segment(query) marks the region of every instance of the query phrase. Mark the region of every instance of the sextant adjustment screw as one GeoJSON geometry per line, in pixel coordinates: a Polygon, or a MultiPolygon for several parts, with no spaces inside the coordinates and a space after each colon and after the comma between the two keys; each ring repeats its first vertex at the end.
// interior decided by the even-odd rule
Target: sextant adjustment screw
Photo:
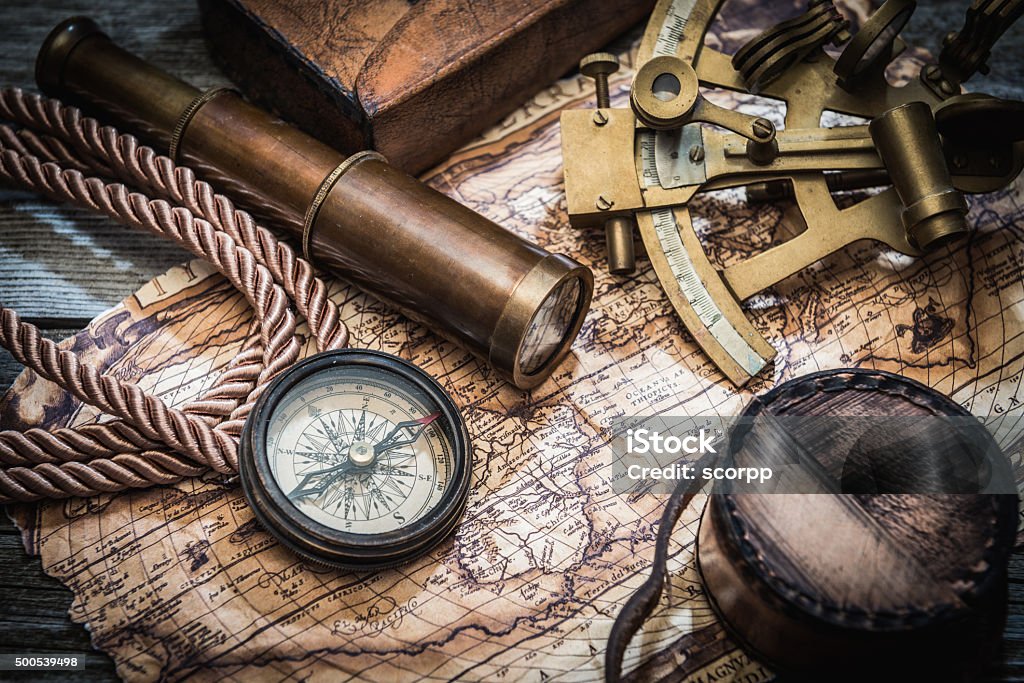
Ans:
{"type": "Polygon", "coordinates": [[[602,195],[597,198],[596,206],[599,210],[603,211],[607,211],[611,209],[614,205],[614,201],[610,201],[602,195]]]}
{"type": "Polygon", "coordinates": [[[610,98],[608,82],[608,76],[619,70],[619,60],[614,54],[606,53],[594,53],[584,57],[581,61],[579,67],[582,74],[587,77],[594,79],[595,83],[597,104],[598,108],[608,108],[610,104],[610,98]]]}
{"type": "Polygon", "coordinates": [[[698,163],[704,160],[705,156],[704,148],[700,145],[693,145],[689,151],[689,157],[690,161],[694,163],[698,163]]]}
{"type": "Polygon", "coordinates": [[[766,118],[757,118],[752,125],[752,129],[754,136],[762,140],[770,138],[775,132],[774,124],[766,118]]]}

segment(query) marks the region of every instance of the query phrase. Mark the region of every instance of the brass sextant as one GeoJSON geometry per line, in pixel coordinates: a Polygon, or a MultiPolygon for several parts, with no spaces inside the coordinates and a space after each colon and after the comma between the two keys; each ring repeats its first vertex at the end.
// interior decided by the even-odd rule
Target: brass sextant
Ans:
{"type": "Polygon", "coordinates": [[[581,70],[598,80],[598,109],[566,111],[561,118],[565,181],[569,215],[573,226],[605,225],[611,272],[621,274],[633,271],[633,227],[637,227],[655,271],[680,318],[709,357],[736,385],[742,385],[774,359],[775,351],[743,314],[741,302],[856,240],[870,239],[916,257],[956,242],[968,232],[966,194],[995,191],[1015,180],[1024,165],[1024,103],[979,94],[961,94],[961,84],[985,66],[995,42],[1024,9],[1024,0],[976,0],[969,9],[963,30],[948,35],[937,63],[922,68],[920,77],[899,88],[888,81],[884,70],[905,47],[898,35],[916,9],[914,0],[887,0],[855,34],[830,0],[810,0],[805,12],[761,32],[731,57],[705,44],[705,36],[724,0],[661,0],[655,8],[640,47],[628,110],[609,107],[607,76],[616,65],[608,54],[585,59],[581,70]],[[692,225],[688,204],[698,192],[745,186],[748,202],[793,199],[806,229],[785,242],[719,271],[710,261],[692,225]],[[784,129],[768,119],[717,106],[703,97],[701,85],[754,94],[786,103],[784,129]],[[833,192],[882,188],[852,206],[838,207],[833,192]],[[864,123],[826,128],[820,124],[825,111],[859,117],[864,123]]]}

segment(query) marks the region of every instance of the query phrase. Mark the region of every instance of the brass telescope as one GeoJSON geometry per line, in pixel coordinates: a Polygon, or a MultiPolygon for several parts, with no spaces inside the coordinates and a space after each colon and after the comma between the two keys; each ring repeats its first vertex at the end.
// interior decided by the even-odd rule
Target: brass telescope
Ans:
{"type": "Polygon", "coordinates": [[[74,17],[56,26],[39,49],[35,77],[41,89],[112,118],[182,163],[192,167],[243,205],[300,239],[305,256],[315,264],[349,280],[478,355],[519,388],[528,389],[542,382],[567,354],[589,308],[593,287],[593,274],[578,262],[535,246],[390,165],[379,153],[364,151],[348,157],[253,106],[228,88],[202,92],[118,47],[88,18],[74,17]]]}

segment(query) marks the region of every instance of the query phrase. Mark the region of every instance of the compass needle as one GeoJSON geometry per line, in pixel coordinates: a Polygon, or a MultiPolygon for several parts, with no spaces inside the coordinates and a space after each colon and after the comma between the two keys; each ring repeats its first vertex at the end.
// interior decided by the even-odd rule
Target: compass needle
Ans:
{"type": "Polygon", "coordinates": [[[435,413],[425,417],[399,423],[394,428],[383,440],[374,447],[375,454],[379,455],[390,450],[415,443],[426,428],[436,420],[440,415],[440,413],[435,413]],[[403,430],[409,430],[413,434],[405,440],[397,440],[403,430]]]}
{"type": "Polygon", "coordinates": [[[365,406],[364,406],[360,414],[359,421],[355,428],[355,440],[364,440],[366,433],[366,422],[367,412],[365,406]]]}

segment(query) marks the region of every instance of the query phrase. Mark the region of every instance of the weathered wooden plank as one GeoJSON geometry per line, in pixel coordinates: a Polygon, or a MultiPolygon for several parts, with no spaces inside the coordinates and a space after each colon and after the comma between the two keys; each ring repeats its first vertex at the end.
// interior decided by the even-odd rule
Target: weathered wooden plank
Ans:
{"type": "Polygon", "coordinates": [[[58,325],[81,325],[124,298],[153,276],[186,259],[187,253],[167,240],[123,226],[85,211],[56,205],[23,193],[9,193],[7,198],[0,195],[0,303],[17,311],[23,317],[48,318],[58,325]]]}
{"type": "Polygon", "coordinates": [[[4,50],[0,54],[0,80],[7,85],[34,87],[34,60],[39,47],[50,30],[63,19],[78,15],[89,16],[122,45],[158,66],[202,87],[227,84],[226,80],[214,67],[202,42],[197,6],[193,0],[165,0],[142,2],[131,0],[111,0],[101,3],[84,1],[64,2],[60,0],[16,0],[0,4],[0,23],[4,50]]]}
{"type": "Polygon", "coordinates": [[[12,654],[48,653],[74,655],[85,658],[85,669],[80,671],[46,672],[3,672],[0,676],[2,680],[63,681],[75,682],[116,680],[113,662],[103,653],[93,650],[86,630],[70,620],[68,613],[72,599],[72,593],[56,580],[44,574],[36,558],[29,557],[25,554],[18,531],[5,515],[0,517],[0,588],[3,592],[3,606],[0,612],[0,652],[12,654]]]}
{"type": "MultiPolygon", "coordinates": [[[[66,320],[90,319],[128,295],[153,276],[186,259],[185,252],[166,241],[113,223],[85,212],[58,206],[27,193],[4,191],[0,193],[0,303],[15,308],[21,315],[66,320]]],[[[34,89],[34,57],[45,36],[60,20],[81,13],[92,17],[121,44],[161,67],[201,87],[228,84],[209,59],[201,36],[197,7],[191,0],[148,2],[117,0],[105,3],[65,3],[51,0],[47,2],[0,2],[0,84],[34,89]]]]}

